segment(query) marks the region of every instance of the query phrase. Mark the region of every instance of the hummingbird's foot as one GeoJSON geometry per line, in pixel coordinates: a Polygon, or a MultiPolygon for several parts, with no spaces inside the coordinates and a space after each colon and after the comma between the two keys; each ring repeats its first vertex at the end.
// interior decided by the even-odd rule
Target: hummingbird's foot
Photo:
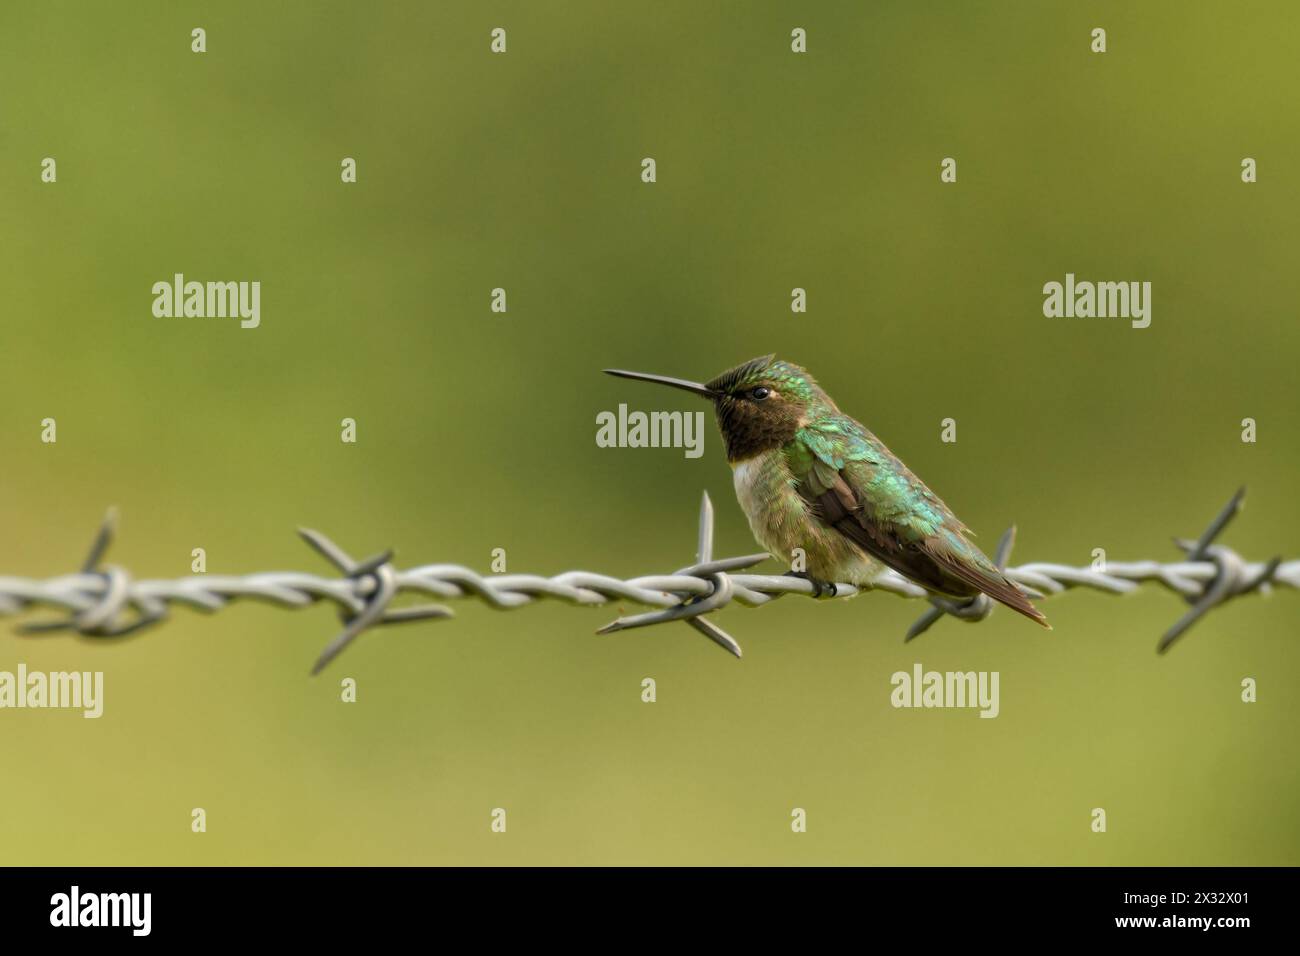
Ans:
{"type": "Polygon", "coordinates": [[[813,586],[815,598],[830,597],[837,597],[837,587],[835,583],[814,577],[806,572],[798,572],[790,571],[785,575],[808,581],[813,586]]]}

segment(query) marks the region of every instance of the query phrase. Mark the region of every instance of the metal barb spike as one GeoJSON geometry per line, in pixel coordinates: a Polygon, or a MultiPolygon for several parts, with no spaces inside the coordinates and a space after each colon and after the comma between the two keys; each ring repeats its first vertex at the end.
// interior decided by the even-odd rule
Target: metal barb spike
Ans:
{"type": "Polygon", "coordinates": [[[312,529],[299,527],[298,533],[309,545],[344,574],[351,574],[355,566],[353,559],[325,535],[312,529]]]}
{"type": "Polygon", "coordinates": [[[1239,512],[1242,506],[1246,492],[1246,486],[1241,486],[1209,525],[1188,554],[1187,560],[1195,562],[1203,560],[1207,548],[1239,512]]]}
{"type": "Polygon", "coordinates": [[[387,607],[399,590],[397,575],[390,563],[395,553],[391,548],[357,562],[324,534],[308,528],[298,528],[299,534],[305,541],[348,578],[358,582],[371,578],[375,589],[364,598],[364,606],[360,612],[350,615],[343,613],[345,628],[323,650],[311,670],[313,676],[318,674],[365,630],[371,627],[454,616],[450,609],[434,604],[427,604],[391,610],[387,607]]]}
{"type": "Polygon", "coordinates": [[[727,571],[743,569],[770,557],[765,554],[713,561],[714,510],[706,490],[701,499],[697,541],[696,564],[680,570],[676,574],[704,578],[714,585],[709,593],[657,611],[621,617],[598,629],[596,633],[603,635],[680,619],[740,659],[743,652],[737,641],[716,625],[704,620],[702,616],[729,603],[736,590],[727,571]]]}
{"type": "Polygon", "coordinates": [[[1280,559],[1271,560],[1252,581],[1246,582],[1241,580],[1244,564],[1241,558],[1229,548],[1212,543],[1241,510],[1247,488],[1241,486],[1195,542],[1176,538],[1175,543],[1184,551],[1188,562],[1212,562],[1216,568],[1215,576],[1203,589],[1199,595],[1190,595],[1186,598],[1193,605],[1161,638],[1157,646],[1157,653],[1163,654],[1198,621],[1213,609],[1234,597],[1255,590],[1269,581],[1276,572],[1280,559]]]}
{"type": "Polygon", "coordinates": [[[89,553],[82,566],[82,573],[94,573],[112,542],[115,533],[118,513],[116,507],[110,507],[107,511],[90,549],[89,553]]]}

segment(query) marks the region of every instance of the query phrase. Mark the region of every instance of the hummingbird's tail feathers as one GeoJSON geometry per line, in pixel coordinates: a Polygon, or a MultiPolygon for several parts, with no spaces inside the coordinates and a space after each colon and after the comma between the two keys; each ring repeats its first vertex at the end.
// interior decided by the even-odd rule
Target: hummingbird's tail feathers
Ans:
{"type": "Polygon", "coordinates": [[[939,533],[917,539],[900,530],[899,525],[868,516],[852,487],[845,481],[842,473],[836,473],[824,491],[811,500],[815,514],[869,554],[909,579],[935,592],[955,597],[972,597],[981,592],[1049,629],[1048,620],[1031,602],[1028,596],[969,541],[964,538],[967,529],[948,511],[949,523],[939,533]]]}
{"type": "Polygon", "coordinates": [[[987,588],[983,589],[986,594],[1008,607],[1029,618],[1048,630],[1053,629],[1045,615],[1033,605],[1027,595],[1010,580],[1003,578],[1005,589],[1000,588],[997,594],[987,588]]]}
{"type": "Polygon", "coordinates": [[[942,547],[936,547],[929,550],[934,561],[953,577],[1023,615],[1051,631],[1051,626],[1044,614],[1033,605],[1024,591],[990,563],[986,567],[979,563],[964,560],[942,547]]]}

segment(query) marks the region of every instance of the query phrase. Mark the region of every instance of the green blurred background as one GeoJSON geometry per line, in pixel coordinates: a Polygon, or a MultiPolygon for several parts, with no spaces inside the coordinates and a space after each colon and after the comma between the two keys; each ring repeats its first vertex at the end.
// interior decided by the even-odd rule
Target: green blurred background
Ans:
{"type": "MultiPolygon", "coordinates": [[[[691,399],[599,375],[609,365],[701,378],[769,350],[810,367],[843,407],[872,427],[991,544],[1010,521],[1020,526],[1016,560],[1174,559],[1170,535],[1196,535],[1239,484],[1251,487],[1246,510],[1225,539],[1250,559],[1299,554],[1297,331],[1300,139],[1294,117],[1300,14],[1293,3],[825,3],[804,11],[788,3],[6,3],[0,16],[0,276],[4,321],[0,420],[0,573],[43,577],[75,570],[106,505],[121,506],[121,535],[108,559],[145,578],[188,575],[191,548],[206,548],[209,573],[326,569],[294,536],[296,525],[321,527],[356,555],[396,546],[399,563],[459,562],[484,570],[500,546],[512,572],[646,574],[690,563],[701,489],[717,502],[719,554],[753,550],[710,415],[703,459],[670,450],[596,448],[595,414],[618,407],[698,409],[691,399]],[[1153,324],[1043,318],[1041,286],[1071,271],[1083,279],[1152,281],[1153,324]],[[262,324],[152,317],[150,285],[178,272],[195,279],[262,281],[262,324]],[[509,313],[489,312],[489,290],[507,288],[509,313]],[[339,420],[358,419],[359,443],[340,443],[339,420]],[[942,157],[958,159],[958,183],[939,183],[942,157]],[[1092,27],[1107,28],[1109,53],[1089,52],[1092,27]],[[339,182],[342,157],[358,159],[358,183],[339,182]],[[1259,160],[1259,183],[1239,181],[1244,156],[1259,160]],[[958,443],[939,442],[940,420],[958,419],[958,443]],[[808,289],[808,314],[790,313],[793,287],[808,289]],[[808,54],[789,52],[793,27],[808,30],[808,54]],[[38,180],[44,156],[57,158],[58,184],[38,180]],[[508,53],[488,52],[495,26],[508,29],[508,53]],[[58,419],[58,444],[39,442],[44,417],[58,419]],[[1243,417],[1258,419],[1258,444],[1240,442],[1243,417]],[[658,160],[658,183],[639,181],[644,156],[658,160]],[[189,51],[193,27],[207,29],[208,53],[189,51]]],[[[105,717],[62,711],[1,711],[0,862],[64,864],[766,864],[1300,864],[1296,594],[1245,598],[1213,614],[1163,658],[1154,644],[1186,606],[1154,586],[1124,598],[1080,592],[1049,601],[1050,634],[1005,611],[976,627],[945,620],[912,645],[900,638],[922,607],[884,594],[819,605],[796,599],[718,617],[746,647],[739,662],[682,625],[594,637],[617,610],[545,605],[507,614],[460,601],[456,620],[368,633],[318,679],[307,668],[339,626],[329,607],[292,612],[244,602],[209,618],[180,608],[165,626],[122,642],[0,634],[0,668],[103,670],[105,717]],[[928,669],[1001,671],[1001,716],[891,709],[889,674],[919,661],[928,669]],[[1244,676],[1259,680],[1259,703],[1239,702],[1244,676]],[[190,833],[190,808],[207,809],[208,833],[190,833]],[[488,830],[493,807],[509,811],[506,835],[488,830]],[[358,703],[339,702],[342,678],[358,680],[358,703]],[[790,832],[793,806],[808,810],[808,833],[790,832]],[[1090,832],[1091,808],[1107,809],[1108,833],[1090,832]],[[658,703],[639,700],[645,676],[658,680],[658,703]]]]}

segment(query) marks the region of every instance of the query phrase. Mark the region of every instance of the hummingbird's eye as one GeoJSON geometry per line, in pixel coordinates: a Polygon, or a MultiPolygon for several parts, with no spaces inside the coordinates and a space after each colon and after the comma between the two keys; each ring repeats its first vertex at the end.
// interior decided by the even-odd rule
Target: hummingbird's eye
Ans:
{"type": "Polygon", "coordinates": [[[761,401],[766,399],[771,395],[771,390],[765,386],[759,386],[751,390],[750,395],[754,400],[761,401]]]}

